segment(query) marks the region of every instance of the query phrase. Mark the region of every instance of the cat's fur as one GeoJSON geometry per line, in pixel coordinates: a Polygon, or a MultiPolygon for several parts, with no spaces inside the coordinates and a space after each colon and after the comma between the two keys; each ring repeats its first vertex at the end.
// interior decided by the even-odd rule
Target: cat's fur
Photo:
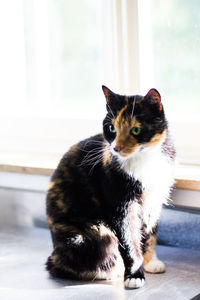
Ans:
{"type": "Polygon", "coordinates": [[[107,114],[103,122],[103,133],[84,140],[75,145],[65,154],[52,177],[47,196],[47,219],[52,235],[54,249],[47,262],[47,268],[51,275],[58,277],[81,279],[104,279],[113,278],[124,274],[125,286],[129,288],[141,287],[144,283],[143,260],[146,271],[155,273],[164,271],[164,264],[157,259],[155,251],[157,222],[161,211],[162,204],[166,203],[173,181],[173,164],[175,156],[175,150],[168,131],[168,125],[164,112],[160,96],[157,90],[151,89],[145,97],[139,96],[120,96],[103,87],[107,103],[107,114]],[[137,136],[131,132],[133,127],[139,127],[141,131],[137,136]]]}

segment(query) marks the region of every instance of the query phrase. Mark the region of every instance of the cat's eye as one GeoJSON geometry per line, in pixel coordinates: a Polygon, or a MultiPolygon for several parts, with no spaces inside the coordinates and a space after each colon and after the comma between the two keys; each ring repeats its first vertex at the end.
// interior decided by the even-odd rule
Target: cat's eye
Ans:
{"type": "Polygon", "coordinates": [[[115,127],[111,124],[109,126],[109,131],[113,133],[117,132],[116,131],[115,127]]]}
{"type": "Polygon", "coordinates": [[[136,136],[140,134],[141,130],[141,128],[139,127],[134,127],[131,129],[131,133],[136,136]]]}

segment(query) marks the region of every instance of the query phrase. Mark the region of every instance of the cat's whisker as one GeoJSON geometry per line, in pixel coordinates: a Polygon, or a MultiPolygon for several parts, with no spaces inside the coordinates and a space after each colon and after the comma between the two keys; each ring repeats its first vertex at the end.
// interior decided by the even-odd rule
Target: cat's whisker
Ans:
{"type": "Polygon", "coordinates": [[[98,157],[97,155],[93,157],[88,157],[87,159],[82,161],[81,165],[89,165],[94,162],[95,162],[98,157]]]}
{"type": "Polygon", "coordinates": [[[91,139],[92,140],[90,140],[87,142],[94,143],[105,144],[105,142],[104,141],[100,141],[91,139]]]}
{"type": "Polygon", "coordinates": [[[79,150],[90,153],[93,152],[97,151],[98,150],[104,149],[104,148],[106,145],[101,144],[103,145],[98,144],[100,145],[97,144],[96,148],[88,150],[82,149],[84,148],[79,148],[79,150]]]}
{"type": "Polygon", "coordinates": [[[114,114],[110,106],[107,104],[108,107],[113,117],[114,118],[115,118],[114,114]]]}
{"type": "Polygon", "coordinates": [[[105,127],[105,125],[109,125],[114,123],[112,123],[113,121],[113,119],[112,119],[108,120],[108,121],[103,123],[103,127],[105,127]]]}
{"type": "Polygon", "coordinates": [[[93,144],[102,145],[107,144],[103,141],[94,140],[90,139],[91,140],[86,141],[84,145],[83,144],[83,148],[79,148],[80,150],[84,150],[85,148],[88,144],[89,143],[91,143],[91,146],[93,144]]]}
{"type": "Polygon", "coordinates": [[[86,165],[90,165],[91,163],[92,162],[96,160],[96,156],[92,157],[88,157],[82,160],[81,164],[79,165],[81,166],[86,165]]]}
{"type": "Polygon", "coordinates": [[[85,161],[94,160],[100,155],[103,154],[103,151],[99,152],[100,151],[93,153],[89,156],[87,158],[85,161]]]}
{"type": "Polygon", "coordinates": [[[105,117],[109,120],[113,120],[113,117],[111,117],[108,115],[105,117]]]}
{"type": "Polygon", "coordinates": [[[89,142],[90,144],[90,140],[87,140],[84,145],[84,149],[89,142]]]}
{"type": "Polygon", "coordinates": [[[136,97],[134,95],[134,98],[132,106],[131,118],[133,118],[134,108],[135,110],[136,97]]]}
{"type": "Polygon", "coordinates": [[[106,145],[106,142],[102,142],[93,140],[91,143],[91,145],[95,145],[96,148],[96,144],[98,146],[102,146],[106,145]]]}
{"type": "Polygon", "coordinates": [[[119,245],[124,249],[126,248],[119,242],[119,245]]]}
{"type": "Polygon", "coordinates": [[[81,148],[77,146],[77,149],[83,152],[87,152],[88,154],[88,150],[86,150],[83,148],[81,148]]]}
{"type": "Polygon", "coordinates": [[[91,164],[91,162],[92,162],[99,158],[99,156],[102,160],[103,154],[106,150],[106,146],[105,148],[99,148],[101,149],[96,148],[88,152],[88,153],[84,158],[81,163],[81,165],[87,164],[91,164]]]}
{"type": "Polygon", "coordinates": [[[96,161],[93,165],[91,169],[90,170],[89,174],[91,174],[95,166],[101,162],[103,157],[103,155],[101,155],[96,161]]]}
{"type": "Polygon", "coordinates": [[[97,160],[95,160],[97,161],[93,164],[91,169],[90,170],[90,175],[91,173],[96,165],[97,165],[102,161],[102,157],[101,157],[97,160]]]}
{"type": "Polygon", "coordinates": [[[93,155],[100,153],[104,151],[104,148],[100,147],[96,148],[87,152],[89,153],[85,156],[89,156],[87,155],[91,156],[95,156],[93,155]]]}
{"type": "Polygon", "coordinates": [[[100,153],[100,154],[95,155],[97,156],[91,157],[87,157],[89,158],[83,161],[82,160],[82,164],[87,165],[92,165],[100,162],[101,160],[102,162],[103,154],[104,153],[100,153]]]}
{"type": "Polygon", "coordinates": [[[106,121],[108,122],[104,122],[104,124],[110,124],[110,120],[106,121]]]}
{"type": "Polygon", "coordinates": [[[103,147],[100,146],[94,149],[90,150],[86,150],[83,148],[81,148],[77,146],[77,149],[84,152],[88,152],[86,153],[94,151],[96,149],[100,149],[103,147]]]}
{"type": "MultiPolygon", "coordinates": [[[[77,149],[79,150],[86,153],[85,158],[84,156],[83,160],[87,158],[89,156],[91,156],[95,154],[96,153],[92,150],[90,151],[86,150],[79,148],[81,149],[77,149]]],[[[98,153],[100,150],[99,148],[98,153]]]]}
{"type": "Polygon", "coordinates": [[[103,158],[103,154],[109,149],[106,147],[104,148],[99,149],[101,150],[93,151],[92,153],[88,153],[91,155],[88,155],[86,159],[83,160],[85,161],[94,160],[100,156],[101,154],[103,158]]]}
{"type": "Polygon", "coordinates": [[[103,124],[103,128],[104,127],[111,124],[110,122],[107,122],[103,124]]]}

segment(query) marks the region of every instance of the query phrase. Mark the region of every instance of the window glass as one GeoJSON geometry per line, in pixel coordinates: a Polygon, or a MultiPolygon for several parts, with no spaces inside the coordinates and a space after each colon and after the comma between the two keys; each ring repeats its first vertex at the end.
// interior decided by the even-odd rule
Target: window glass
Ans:
{"type": "Polygon", "coordinates": [[[102,105],[100,98],[102,94],[101,86],[102,82],[101,77],[101,28],[102,24],[101,15],[101,1],[85,0],[80,1],[68,0],[42,0],[38,1],[32,0],[9,0],[1,2],[1,28],[3,39],[1,53],[2,67],[0,71],[0,75],[5,89],[1,89],[1,99],[4,98],[4,114],[32,115],[49,116],[66,116],[70,113],[78,117],[84,110],[87,116],[87,111],[99,111],[102,105]],[[13,108],[13,112],[9,112],[11,104],[13,108]],[[12,12],[9,7],[13,7],[12,12]]]}
{"type": "Polygon", "coordinates": [[[199,81],[200,75],[200,61],[199,57],[200,49],[200,17],[199,0],[169,0],[165,1],[159,0],[152,0],[152,21],[153,53],[153,66],[155,86],[161,91],[162,95],[166,96],[167,102],[166,106],[170,112],[170,114],[174,114],[177,118],[182,116],[192,120],[200,115],[200,103],[199,99],[200,95],[200,85],[199,81]]]}
{"type": "Polygon", "coordinates": [[[0,59],[0,78],[1,82],[0,97],[1,106],[0,115],[0,135],[1,141],[0,150],[5,152],[65,152],[67,146],[93,133],[101,131],[101,121],[96,122],[97,117],[101,120],[105,113],[105,103],[101,86],[103,82],[102,77],[102,1],[84,0],[79,1],[69,0],[9,0],[0,2],[0,34],[1,38],[0,59]],[[93,126],[88,120],[93,119],[93,126]]]}

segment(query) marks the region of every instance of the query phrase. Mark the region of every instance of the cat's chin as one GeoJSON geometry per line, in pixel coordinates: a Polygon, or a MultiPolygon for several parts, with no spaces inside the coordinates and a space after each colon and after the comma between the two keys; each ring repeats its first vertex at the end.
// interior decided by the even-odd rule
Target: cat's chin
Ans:
{"type": "Polygon", "coordinates": [[[116,153],[115,151],[111,151],[113,155],[114,156],[120,160],[121,161],[125,161],[130,159],[136,155],[136,153],[137,153],[141,150],[137,149],[132,153],[130,154],[116,153]]]}

